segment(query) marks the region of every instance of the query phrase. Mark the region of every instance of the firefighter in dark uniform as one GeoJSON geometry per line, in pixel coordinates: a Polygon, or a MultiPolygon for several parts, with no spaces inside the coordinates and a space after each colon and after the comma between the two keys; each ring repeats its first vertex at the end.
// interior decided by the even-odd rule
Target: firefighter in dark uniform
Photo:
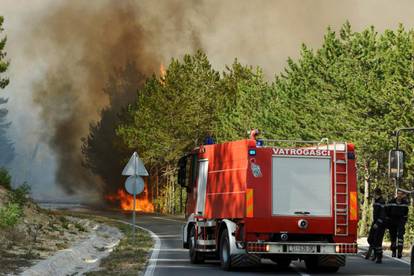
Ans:
{"type": "Polygon", "coordinates": [[[396,257],[401,258],[402,254],[404,239],[405,229],[405,225],[407,221],[409,204],[406,193],[398,189],[396,197],[388,202],[386,206],[386,210],[387,216],[389,220],[388,224],[391,242],[392,257],[396,257]]]}
{"type": "Polygon", "coordinates": [[[382,196],[382,192],[380,188],[376,188],[374,191],[373,215],[373,219],[368,238],[369,248],[367,253],[364,258],[369,259],[373,251],[374,253],[373,260],[377,260],[377,264],[382,262],[382,240],[385,230],[385,219],[386,215],[385,210],[385,201],[382,196]]]}

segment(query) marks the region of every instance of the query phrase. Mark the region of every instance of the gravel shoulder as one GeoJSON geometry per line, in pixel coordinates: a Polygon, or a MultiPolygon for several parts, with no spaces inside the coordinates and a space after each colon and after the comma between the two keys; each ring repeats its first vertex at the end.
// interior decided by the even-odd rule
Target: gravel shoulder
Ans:
{"type": "Polygon", "coordinates": [[[21,275],[28,276],[43,275],[41,276],[54,275],[82,275],[87,272],[98,268],[101,259],[107,257],[119,243],[119,242],[123,235],[118,228],[109,226],[105,224],[96,224],[90,231],[88,236],[84,239],[67,249],[60,250],[50,257],[37,263],[37,264],[24,271],[21,275]]]}
{"type": "Polygon", "coordinates": [[[143,272],[146,267],[154,242],[149,234],[145,231],[138,228],[135,229],[135,235],[133,234],[132,227],[129,225],[120,221],[119,218],[115,218],[115,219],[94,214],[70,211],[64,213],[84,219],[89,219],[112,227],[116,227],[123,235],[118,244],[113,249],[108,256],[104,257],[99,263],[99,266],[84,274],[89,276],[102,275],[136,275],[143,272]]]}

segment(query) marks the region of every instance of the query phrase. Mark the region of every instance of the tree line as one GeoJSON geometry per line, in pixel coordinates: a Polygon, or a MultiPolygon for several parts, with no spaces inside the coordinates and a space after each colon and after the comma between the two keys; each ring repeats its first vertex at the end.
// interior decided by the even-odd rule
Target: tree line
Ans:
{"type": "MultiPolygon", "coordinates": [[[[134,101],[118,113],[114,131],[114,145],[127,151],[137,150],[151,171],[150,190],[160,211],[169,212],[180,212],[180,195],[186,196],[175,180],[177,160],[186,152],[203,143],[204,137],[211,136],[218,142],[246,138],[248,129],[257,128],[265,131],[264,138],[316,140],[326,136],[333,141],[348,141],[356,145],[362,219],[360,227],[361,233],[366,232],[369,221],[370,192],[376,187],[381,188],[392,197],[394,189],[387,177],[387,154],[394,144],[394,139],[391,134],[397,127],[414,126],[413,95],[414,74],[413,61],[414,36],[412,30],[407,30],[402,26],[395,30],[387,30],[379,34],[373,26],[356,33],[347,22],[337,33],[328,27],[321,47],[313,49],[304,44],[297,59],[288,59],[286,68],[270,81],[265,78],[262,68],[243,64],[236,59],[222,71],[214,69],[207,56],[202,51],[176,59],[172,59],[163,76],[152,75],[139,87],[134,101]]],[[[412,158],[408,158],[407,168],[409,172],[404,185],[410,189],[413,178],[412,169],[414,165],[412,158]]],[[[407,152],[413,152],[414,139],[406,135],[401,142],[407,152]]],[[[119,162],[123,162],[128,158],[125,154],[119,162]]]]}

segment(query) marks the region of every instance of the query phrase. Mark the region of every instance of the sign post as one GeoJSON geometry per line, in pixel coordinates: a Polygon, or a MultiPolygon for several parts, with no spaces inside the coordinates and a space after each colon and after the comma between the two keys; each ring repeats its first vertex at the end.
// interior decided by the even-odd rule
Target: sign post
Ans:
{"type": "Polygon", "coordinates": [[[125,188],[127,192],[133,195],[133,211],[132,220],[133,236],[135,241],[135,234],[136,212],[136,195],[141,193],[144,189],[144,181],[141,176],[147,176],[149,175],[142,161],[136,152],[134,152],[129,161],[123,170],[122,175],[129,176],[125,182],[125,188]]]}

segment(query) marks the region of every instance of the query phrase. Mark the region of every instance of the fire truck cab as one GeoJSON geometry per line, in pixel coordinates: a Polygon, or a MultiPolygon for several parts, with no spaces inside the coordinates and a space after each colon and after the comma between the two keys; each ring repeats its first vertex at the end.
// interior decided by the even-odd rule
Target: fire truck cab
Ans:
{"type": "Polygon", "coordinates": [[[183,228],[182,236],[184,249],[188,247],[191,263],[200,263],[209,258],[219,258],[222,269],[229,270],[234,267],[256,265],[264,258],[270,259],[282,267],[288,267],[292,260],[304,260],[307,268],[312,271],[319,270],[335,272],[345,264],[346,256],[357,254],[357,229],[358,215],[355,153],[353,144],[343,142],[313,141],[260,140],[250,139],[200,146],[179,160],[178,182],[187,189],[186,217],[187,221],[183,228]]]}

